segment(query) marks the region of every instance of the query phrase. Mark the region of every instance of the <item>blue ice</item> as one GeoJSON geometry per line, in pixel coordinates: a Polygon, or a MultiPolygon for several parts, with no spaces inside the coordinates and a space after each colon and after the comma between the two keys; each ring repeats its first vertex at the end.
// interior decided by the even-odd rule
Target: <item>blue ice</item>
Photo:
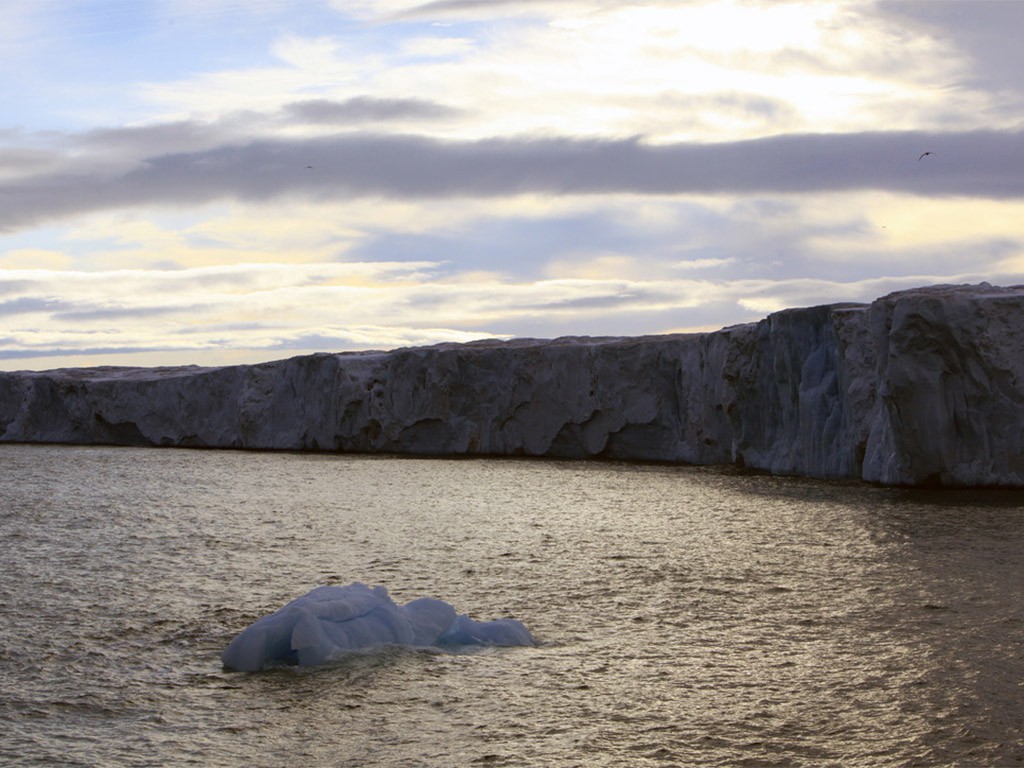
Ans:
{"type": "Polygon", "coordinates": [[[400,606],[393,601],[383,586],[369,587],[359,582],[346,586],[321,586],[250,625],[234,638],[222,654],[223,666],[240,671],[255,671],[281,664],[312,666],[330,662],[354,650],[391,645],[418,647],[467,645],[530,646],[535,644],[531,634],[521,622],[511,619],[482,622],[457,614],[454,607],[439,599],[421,598],[400,606]]]}

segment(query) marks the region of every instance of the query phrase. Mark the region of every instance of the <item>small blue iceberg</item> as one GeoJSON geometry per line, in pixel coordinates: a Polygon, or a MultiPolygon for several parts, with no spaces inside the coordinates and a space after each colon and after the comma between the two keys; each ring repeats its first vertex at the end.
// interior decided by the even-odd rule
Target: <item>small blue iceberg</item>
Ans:
{"type": "Polygon", "coordinates": [[[393,601],[383,586],[369,587],[359,582],[346,586],[321,586],[290,602],[279,610],[260,619],[242,631],[222,653],[224,667],[239,671],[256,671],[281,664],[313,666],[331,662],[352,651],[382,646],[436,647],[472,645],[505,646],[531,646],[536,643],[522,622],[511,619],[480,622],[458,614],[453,606],[439,599],[421,598],[400,606],[393,601]]]}

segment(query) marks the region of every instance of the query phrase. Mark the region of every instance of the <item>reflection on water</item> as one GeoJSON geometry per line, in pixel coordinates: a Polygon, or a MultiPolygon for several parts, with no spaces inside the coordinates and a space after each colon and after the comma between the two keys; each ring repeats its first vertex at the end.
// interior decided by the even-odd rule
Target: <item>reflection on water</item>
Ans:
{"type": "Polygon", "coordinates": [[[1024,762],[1024,509],[1014,492],[912,492],[692,468],[568,462],[457,460],[0,445],[0,720],[0,760],[6,764],[115,765],[507,765],[511,766],[1004,765],[1024,762]],[[393,649],[354,656],[330,667],[244,675],[221,670],[219,651],[245,625],[318,584],[384,583],[398,602],[436,596],[479,618],[518,617],[544,642],[537,649],[486,649],[458,654],[393,649]]]}

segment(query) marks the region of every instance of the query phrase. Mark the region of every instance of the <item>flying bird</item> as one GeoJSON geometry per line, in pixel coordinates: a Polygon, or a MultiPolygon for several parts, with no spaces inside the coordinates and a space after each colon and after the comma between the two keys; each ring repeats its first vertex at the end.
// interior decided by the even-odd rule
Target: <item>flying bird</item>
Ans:
{"type": "Polygon", "coordinates": [[[925,151],[920,155],[918,159],[919,161],[925,157],[930,155],[934,155],[935,153],[931,151],[925,151]]]}

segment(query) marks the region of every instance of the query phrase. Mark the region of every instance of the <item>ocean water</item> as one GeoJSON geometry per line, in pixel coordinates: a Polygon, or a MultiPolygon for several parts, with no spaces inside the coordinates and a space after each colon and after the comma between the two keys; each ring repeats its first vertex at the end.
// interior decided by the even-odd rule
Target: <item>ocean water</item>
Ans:
{"type": "Polygon", "coordinates": [[[1024,764],[1024,496],[1011,492],[916,492],[686,467],[515,460],[457,460],[205,451],[0,445],[0,765],[15,766],[1000,766],[1024,764]],[[250,622],[319,584],[384,584],[398,602],[426,596],[441,598],[477,619],[517,617],[542,641],[535,648],[492,648],[458,653],[396,648],[362,653],[324,667],[234,674],[221,668],[219,653],[250,622]]]}

